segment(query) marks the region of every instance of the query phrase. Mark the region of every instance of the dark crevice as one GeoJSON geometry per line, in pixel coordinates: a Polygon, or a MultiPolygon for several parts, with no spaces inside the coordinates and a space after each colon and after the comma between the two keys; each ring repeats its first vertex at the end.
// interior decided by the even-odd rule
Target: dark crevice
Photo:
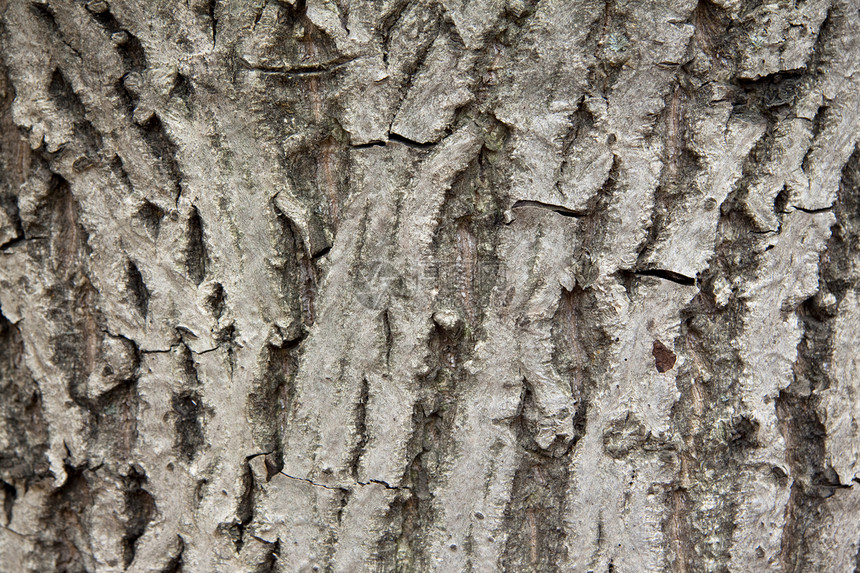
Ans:
{"type": "Polygon", "coordinates": [[[260,21],[265,10],[267,4],[267,0],[259,3],[254,17],[254,21],[251,28],[252,32],[256,26],[260,21]]]}
{"type": "Polygon", "coordinates": [[[76,272],[84,271],[86,258],[89,250],[86,230],[81,226],[79,215],[80,209],[67,180],[58,174],[52,174],[49,193],[40,207],[35,220],[28,221],[25,226],[27,236],[49,235],[52,265],[58,279],[71,281],[76,272]]]}
{"type": "Polygon", "coordinates": [[[141,73],[147,68],[147,61],[143,47],[139,39],[135,36],[127,31],[123,31],[123,42],[117,47],[123,62],[126,73],[135,72],[141,73]]]}
{"type": "Polygon", "coordinates": [[[499,181],[503,176],[488,158],[491,153],[486,147],[457,177],[445,194],[438,225],[433,236],[432,247],[437,262],[429,269],[427,286],[435,290],[437,308],[450,310],[454,313],[441,322],[434,318],[440,328],[435,339],[445,353],[445,363],[457,367],[460,363],[460,356],[466,353],[471,344],[482,336],[483,320],[497,293],[505,288],[505,271],[503,262],[498,258],[497,249],[505,218],[504,202],[494,181],[499,181]]]}
{"type": "Polygon", "coordinates": [[[221,533],[231,538],[235,546],[236,553],[240,554],[245,543],[246,530],[248,525],[252,522],[254,515],[254,490],[255,486],[253,473],[246,460],[243,478],[243,488],[239,500],[236,513],[237,517],[232,522],[219,524],[218,529],[221,533]]]}
{"type": "Polygon", "coordinates": [[[388,141],[398,143],[416,149],[430,149],[437,145],[438,142],[421,143],[407,138],[394,132],[389,132],[388,141]]]}
{"type": "Polygon", "coordinates": [[[58,108],[71,114],[76,117],[83,117],[85,113],[85,107],[79,97],[74,91],[72,87],[61,70],[57,67],[52,74],[51,82],[48,87],[48,93],[58,108]]]}
{"type": "Polygon", "coordinates": [[[761,239],[753,233],[753,221],[745,212],[739,197],[743,192],[735,191],[723,203],[717,231],[715,252],[706,269],[698,277],[699,292],[680,313],[680,332],[673,345],[674,352],[686,358],[674,365],[676,382],[680,396],[672,408],[673,434],[679,436],[678,451],[680,466],[678,481],[666,489],[667,516],[663,521],[663,531],[672,548],[667,555],[671,572],[690,571],[691,557],[712,563],[715,570],[728,570],[732,559],[731,550],[739,503],[735,494],[744,482],[743,471],[751,449],[757,447],[756,422],[747,415],[738,391],[744,363],[735,342],[741,334],[746,310],[744,300],[734,296],[718,305],[714,290],[719,281],[738,276],[755,276],[759,265],[758,245],[761,239]]]}
{"type": "Polygon", "coordinates": [[[654,199],[648,231],[648,236],[639,248],[637,265],[641,266],[653,254],[653,250],[668,228],[672,226],[675,216],[675,207],[688,197],[700,195],[698,176],[705,167],[702,159],[695,151],[695,146],[690,142],[696,127],[691,125],[690,110],[710,103],[704,100],[704,93],[691,87],[689,78],[682,74],[675,84],[673,90],[664,96],[665,103],[655,127],[662,132],[658,137],[662,140],[664,149],[663,158],[664,167],[661,172],[660,181],[654,192],[654,199]]]}
{"type": "Polygon", "coordinates": [[[828,115],[830,108],[827,104],[822,104],[817,110],[812,120],[811,131],[812,129],[812,143],[814,144],[822,132],[825,124],[824,118],[828,115]]]}
{"type": "Polygon", "coordinates": [[[212,35],[213,47],[214,48],[216,44],[217,32],[217,27],[218,19],[216,18],[216,14],[217,0],[208,0],[208,13],[211,24],[212,31],[212,35]]]}
{"type": "Polygon", "coordinates": [[[35,16],[41,21],[48,26],[51,31],[56,35],[59,36],[60,32],[59,27],[57,23],[52,9],[47,2],[42,3],[30,2],[30,8],[35,16]]]}
{"type": "MultiPolygon", "coordinates": [[[[18,194],[10,193],[0,193],[0,210],[4,211],[11,222],[13,230],[10,239],[0,245],[0,249],[16,244],[23,240],[45,238],[44,236],[40,237],[28,237],[24,229],[20,214],[18,194]]],[[[0,175],[0,182],[6,181],[10,182],[14,180],[7,172],[6,177],[0,175]]],[[[2,79],[0,79],[0,89],[2,89],[2,79]]],[[[17,186],[12,182],[12,188],[17,186]]],[[[0,67],[0,74],[2,74],[2,67],[0,67]]],[[[2,107],[0,107],[0,114],[2,114],[2,107]]],[[[2,27],[0,27],[0,33],[2,33],[2,27]]],[[[2,66],[2,60],[0,60],[0,66],[2,66]]],[[[23,177],[23,170],[20,172],[23,177]]],[[[0,98],[0,103],[2,103],[2,98],[0,98]]]]}
{"type": "Polygon", "coordinates": [[[153,115],[141,128],[142,135],[152,153],[159,161],[163,167],[173,186],[173,193],[177,202],[181,191],[182,174],[177,159],[177,147],[168,136],[160,120],[157,115],[153,115]]]}
{"type": "Polygon", "coordinates": [[[206,305],[216,320],[220,319],[222,316],[226,307],[226,303],[227,295],[222,285],[217,282],[213,284],[211,293],[206,298],[206,305]]]}
{"type": "Polygon", "coordinates": [[[313,263],[311,258],[303,254],[299,261],[299,298],[302,318],[302,322],[305,327],[310,328],[315,323],[315,303],[317,292],[317,270],[313,263]]]}
{"type": "Polygon", "coordinates": [[[123,536],[123,567],[128,568],[134,560],[137,541],[144,533],[149,523],[155,515],[156,507],[153,497],[143,487],[147,480],[145,473],[138,468],[133,466],[124,480],[125,484],[124,499],[126,517],[125,532],[123,536]]]}
{"type": "Polygon", "coordinates": [[[357,482],[358,484],[363,486],[373,484],[381,485],[387,489],[394,490],[408,490],[408,487],[399,487],[393,486],[386,482],[382,480],[375,479],[371,479],[366,482],[357,482]]]}
{"type": "Polygon", "coordinates": [[[786,456],[792,478],[781,543],[780,559],[783,570],[789,573],[800,573],[816,567],[809,559],[810,540],[818,538],[820,529],[830,527],[827,521],[822,521],[822,515],[827,511],[823,501],[848,485],[840,483],[851,476],[840,476],[827,462],[826,426],[819,415],[823,392],[833,385],[834,324],[841,303],[848,291],[858,286],[856,245],[860,236],[860,147],[854,151],[843,169],[836,202],[833,208],[836,218],[827,247],[821,255],[819,270],[819,292],[799,305],[795,312],[803,331],[793,369],[794,381],[779,393],[775,406],[786,447],[786,456]],[[835,299],[835,304],[826,302],[828,298],[835,299]]]}
{"type": "Polygon", "coordinates": [[[209,479],[205,478],[197,479],[194,491],[193,500],[193,508],[198,509],[203,499],[206,494],[209,483],[209,479]]]}
{"type": "MultiPolygon", "coordinates": [[[[569,128],[563,138],[562,143],[562,162],[559,171],[563,173],[567,167],[569,154],[574,143],[586,136],[594,127],[595,119],[593,115],[585,104],[585,95],[578,100],[576,111],[571,116],[571,123],[569,128]]],[[[557,189],[559,184],[557,180],[556,187],[557,189]]]]}
{"type": "MultiPolygon", "coordinates": [[[[408,447],[408,462],[397,494],[388,509],[386,527],[377,547],[379,569],[389,571],[421,571],[434,569],[428,541],[435,518],[434,497],[454,444],[453,435],[462,390],[457,387],[471,379],[465,367],[476,343],[482,336],[482,317],[491,304],[494,286],[501,287],[503,278],[495,250],[504,217],[495,182],[502,178],[495,164],[487,158],[488,150],[483,148],[480,155],[461,172],[445,194],[431,248],[438,262],[430,271],[428,288],[437,291],[432,317],[434,324],[427,341],[430,359],[428,371],[419,378],[418,399],[412,411],[412,433],[408,447]]],[[[382,312],[381,338],[390,349],[399,334],[396,314],[382,312]]],[[[464,540],[463,548],[468,552],[468,541],[464,540]]]]}
{"type": "Polygon", "coordinates": [[[382,49],[383,63],[388,67],[392,32],[396,30],[398,25],[402,20],[405,13],[412,3],[407,0],[398,0],[387,13],[382,14],[379,22],[375,29],[379,37],[380,44],[382,49]]]}
{"type": "Polygon", "coordinates": [[[796,205],[792,205],[792,208],[798,211],[801,211],[805,213],[812,214],[817,214],[829,212],[833,211],[833,206],[815,209],[811,209],[800,207],[796,205]]]}
{"type": "Polygon", "coordinates": [[[238,331],[234,323],[230,323],[225,326],[214,331],[214,337],[218,347],[226,352],[230,375],[232,377],[235,367],[236,351],[239,346],[237,343],[238,331]]]}
{"type": "Polygon", "coordinates": [[[579,244],[576,249],[578,253],[575,258],[574,275],[579,286],[584,289],[588,288],[597,277],[596,255],[603,248],[606,240],[607,226],[610,218],[609,209],[618,190],[618,176],[622,166],[620,158],[614,154],[612,165],[608,176],[601,188],[588,202],[586,210],[587,215],[582,218],[578,232],[579,238],[579,244]]]}
{"type": "Polygon", "coordinates": [[[11,524],[13,517],[14,505],[17,498],[17,488],[13,485],[2,480],[0,480],[0,487],[2,487],[4,496],[3,501],[3,508],[5,519],[7,524],[11,524]]]}
{"type": "Polygon", "coordinates": [[[180,350],[180,356],[182,361],[183,383],[188,386],[193,388],[200,385],[200,381],[198,375],[197,366],[194,359],[194,355],[186,343],[181,342],[178,347],[180,350]]]}
{"type": "Polygon", "coordinates": [[[126,273],[127,287],[133,303],[142,317],[146,318],[148,311],[150,297],[150,293],[137,266],[133,261],[129,260],[126,273]]]}
{"type": "Polygon", "coordinates": [[[531,200],[518,200],[513,204],[511,208],[514,209],[525,207],[530,207],[547,209],[566,217],[580,218],[586,216],[586,212],[574,210],[565,207],[531,200]]]}
{"type": "MultiPolygon", "coordinates": [[[[405,79],[399,82],[398,109],[411,89],[437,38],[445,26],[442,20],[443,7],[434,7],[422,25],[417,26],[418,29],[413,32],[417,41],[410,46],[412,53],[399,70],[405,79]]],[[[383,60],[389,66],[389,55],[391,47],[391,36],[401,21],[406,22],[413,13],[408,11],[410,7],[407,3],[398,14],[382,22],[379,29],[382,35],[383,60]]],[[[408,3],[414,7],[421,6],[414,3],[408,3]]],[[[392,121],[397,114],[392,115],[392,121]]]]}
{"type": "Polygon", "coordinates": [[[185,542],[181,535],[178,535],[179,547],[177,554],[170,559],[164,569],[159,573],[181,573],[183,569],[183,558],[185,547],[185,542]]]}
{"type": "Polygon", "coordinates": [[[146,68],[147,64],[144,51],[139,39],[125,29],[122,25],[108,9],[97,13],[91,12],[92,16],[105,30],[111,37],[112,42],[116,47],[119,54],[123,62],[123,68],[126,73],[133,72],[141,72],[146,68]]]}
{"type": "Polygon", "coordinates": [[[280,261],[275,270],[280,276],[282,296],[294,319],[299,319],[306,328],[312,326],[315,319],[315,305],[318,276],[314,260],[304,242],[299,228],[291,219],[276,206],[274,206],[277,229],[275,245],[280,261]]]}
{"type": "Polygon", "coordinates": [[[382,321],[384,338],[385,360],[386,367],[390,367],[391,352],[393,347],[393,337],[392,333],[389,309],[385,309],[382,313],[382,321]]]}
{"type": "Polygon", "coordinates": [[[385,570],[399,571],[432,569],[427,538],[436,517],[433,501],[440,473],[453,445],[452,430],[457,414],[458,382],[466,378],[463,365],[474,341],[465,335],[462,321],[438,320],[429,336],[428,345],[432,359],[432,367],[428,373],[420,377],[419,401],[413,406],[412,435],[408,446],[409,458],[403,481],[407,486],[396,488],[384,483],[386,487],[401,490],[389,507],[387,519],[388,526],[378,545],[379,564],[385,564],[385,570]]]}
{"type": "Polygon", "coordinates": [[[338,508],[336,518],[338,525],[340,525],[343,523],[343,519],[344,513],[349,502],[351,495],[351,490],[344,490],[339,493],[338,508]]]}
{"type": "Polygon", "coordinates": [[[247,462],[243,479],[243,489],[237,510],[237,516],[242,524],[247,526],[253,520],[255,503],[254,500],[254,492],[255,486],[253,473],[247,462]]]}
{"type": "Polygon", "coordinates": [[[502,569],[513,571],[558,571],[567,554],[565,527],[567,492],[572,457],[579,440],[585,434],[589,400],[594,387],[607,367],[604,361],[587,358],[602,355],[610,343],[594,313],[595,294],[577,285],[570,291],[563,289],[552,321],[551,338],[553,347],[552,365],[561,378],[569,382],[573,417],[572,434],[568,440],[558,438],[545,449],[535,441],[542,414],[535,400],[531,383],[524,379],[518,410],[511,423],[516,435],[520,459],[514,477],[510,499],[504,514],[508,537],[501,558],[502,569]]]}
{"type": "Polygon", "coordinates": [[[521,449],[519,465],[514,475],[510,500],[505,510],[504,517],[509,533],[501,559],[502,569],[506,571],[552,572],[561,571],[559,566],[566,558],[564,516],[571,461],[572,442],[564,446],[560,444],[550,453],[543,452],[534,441],[530,420],[536,408],[530,386],[524,383],[518,414],[514,421],[521,449]]]}
{"type": "Polygon", "coordinates": [[[274,464],[272,474],[282,469],[282,455],[284,435],[289,429],[289,421],[295,389],[294,382],[298,369],[302,337],[277,345],[268,345],[261,354],[262,374],[259,380],[255,381],[253,388],[248,397],[247,410],[255,443],[260,450],[270,452],[265,458],[267,464],[274,464]]]}
{"type": "Polygon", "coordinates": [[[265,455],[264,464],[266,471],[266,482],[271,481],[273,476],[282,472],[284,465],[282,452],[279,450],[265,455]]]}
{"type": "Polygon", "coordinates": [[[439,144],[436,142],[421,143],[402,136],[394,132],[390,132],[388,138],[385,140],[376,140],[361,144],[351,144],[349,148],[356,149],[366,149],[374,147],[384,147],[391,143],[401,144],[416,149],[430,149],[439,144]]]}
{"type": "Polygon", "coordinates": [[[574,153],[571,149],[577,141],[582,141],[594,128],[595,119],[585,104],[585,97],[583,96],[577,104],[577,108],[571,117],[571,124],[563,138],[562,143],[562,160],[558,172],[558,176],[555,183],[555,191],[562,196],[566,195],[562,189],[563,182],[569,177],[571,153],[574,153]]]}
{"type": "Polygon", "coordinates": [[[169,94],[169,97],[176,97],[187,101],[194,92],[194,90],[190,81],[186,76],[180,73],[177,73],[173,85],[169,94]]]}
{"type": "Polygon", "coordinates": [[[422,571],[431,569],[426,538],[429,524],[433,523],[435,511],[432,504],[432,478],[434,467],[442,454],[439,450],[441,434],[442,416],[434,411],[426,413],[420,404],[416,404],[413,410],[413,433],[409,449],[415,453],[406,471],[411,487],[396,496],[389,507],[386,521],[388,525],[377,546],[378,563],[384,564],[384,570],[397,571],[422,571]]]}
{"type": "Polygon", "coordinates": [[[369,384],[366,378],[363,378],[359,395],[355,408],[355,424],[356,442],[351,457],[350,465],[352,478],[359,481],[359,470],[361,457],[368,442],[367,425],[367,404],[369,397],[369,384]]]}
{"type": "Polygon", "coordinates": [[[36,236],[32,237],[26,237],[18,236],[20,237],[13,238],[8,241],[4,243],[0,244],[0,250],[5,251],[10,250],[17,246],[25,243],[29,241],[40,240],[47,238],[48,237],[40,237],[36,236]]]}
{"type": "MultiPolygon", "coordinates": [[[[101,135],[87,118],[84,104],[60,69],[56,68],[48,88],[48,92],[57,107],[68,114],[73,124],[73,130],[76,140],[81,143],[84,151],[90,155],[94,155],[104,145],[101,135]]],[[[81,172],[95,163],[92,157],[86,156],[77,159],[72,167],[77,171],[81,172]]]]}
{"type": "Polygon", "coordinates": [[[696,279],[670,270],[660,269],[647,269],[634,271],[633,274],[641,276],[650,276],[673,282],[687,286],[695,286],[696,282],[696,279]]]}
{"type": "Polygon", "coordinates": [[[789,194],[787,189],[784,185],[780,192],[776,196],[774,200],[774,212],[778,214],[784,214],[788,212],[787,210],[789,199],[789,194]]]}
{"type": "Polygon", "coordinates": [[[328,245],[318,250],[314,253],[312,253],[312,257],[315,259],[320,258],[325,256],[329,253],[331,249],[331,245],[328,245]]]}
{"type": "Polygon", "coordinates": [[[367,143],[361,144],[352,144],[349,146],[353,149],[367,149],[373,147],[385,147],[387,143],[386,141],[372,141],[367,143]]]}
{"type": "Polygon", "coordinates": [[[693,13],[691,19],[696,31],[694,38],[696,47],[709,57],[724,60],[731,56],[734,50],[729,43],[732,37],[728,33],[731,23],[731,17],[728,10],[718,5],[711,0],[699,0],[693,13]]]}
{"type": "Polygon", "coordinates": [[[143,205],[139,208],[136,214],[136,218],[140,220],[147,232],[154,241],[157,238],[160,230],[161,223],[165,214],[164,210],[149,201],[144,201],[143,205]]]}
{"type": "Polygon", "coordinates": [[[279,568],[278,564],[280,551],[280,539],[277,539],[274,543],[270,543],[263,540],[259,540],[266,545],[267,549],[264,560],[258,564],[253,573],[279,573],[279,568]]]}
{"type": "Polygon", "coordinates": [[[858,540],[858,550],[855,556],[854,561],[854,573],[860,573],[860,540],[858,540]]]}
{"type": "Polygon", "coordinates": [[[786,440],[787,458],[794,478],[791,484],[789,500],[786,506],[786,523],[782,533],[780,558],[785,572],[799,573],[809,570],[806,559],[810,549],[808,535],[817,528],[823,499],[832,496],[836,488],[840,487],[839,478],[832,469],[824,464],[826,431],[815,410],[817,397],[794,394],[790,388],[782,391],[776,401],[776,408],[782,432],[786,440]]]}
{"type": "Polygon", "coordinates": [[[171,400],[172,407],[175,419],[174,424],[178,451],[188,462],[192,461],[199,448],[205,443],[201,421],[203,409],[200,395],[194,391],[187,390],[180,393],[174,393],[171,400]]]}
{"type": "Polygon", "coordinates": [[[105,1],[101,0],[96,0],[87,4],[87,9],[95,21],[99,23],[108,33],[112,34],[118,32],[122,29],[119,23],[109,9],[109,7],[105,1]],[[97,7],[99,9],[93,9],[97,7]]]}
{"type": "Polygon", "coordinates": [[[135,373],[131,378],[123,381],[99,396],[94,400],[90,399],[83,401],[91,414],[90,433],[93,441],[124,459],[131,456],[138,433],[137,429],[139,408],[139,398],[137,388],[137,376],[136,372],[139,365],[138,359],[134,367],[135,373]]]}
{"type": "Polygon", "coordinates": [[[829,113],[829,107],[826,105],[821,105],[816,112],[811,122],[811,138],[809,147],[801,162],[801,169],[807,176],[811,176],[809,161],[810,154],[815,150],[817,145],[825,123],[824,117],[829,113]]]}
{"type": "MultiPolygon", "coordinates": [[[[182,325],[176,325],[174,328],[180,339],[182,344],[187,346],[189,340],[192,341],[200,339],[192,330],[182,325]]],[[[202,354],[215,350],[215,348],[209,348],[211,349],[199,351],[199,353],[202,354]]]]}
{"type": "Polygon", "coordinates": [[[528,381],[524,381],[518,412],[512,423],[517,436],[520,454],[520,462],[515,474],[509,503],[505,510],[505,527],[508,532],[508,539],[501,557],[502,569],[514,571],[556,571],[566,555],[564,527],[566,487],[573,448],[585,431],[588,398],[592,379],[600,369],[600,362],[584,360],[585,356],[596,356],[606,341],[592,317],[588,316],[592,295],[577,285],[573,291],[563,290],[558,309],[553,318],[552,334],[553,348],[552,363],[559,375],[570,382],[571,402],[575,407],[571,440],[558,439],[545,450],[536,443],[535,434],[541,414],[528,381]]]}
{"type": "Polygon", "coordinates": [[[86,572],[91,561],[90,555],[87,523],[95,500],[91,480],[97,479],[93,472],[83,467],[79,468],[71,466],[65,462],[66,479],[63,485],[50,494],[44,505],[46,511],[41,517],[43,529],[36,538],[36,546],[39,551],[34,557],[41,561],[38,571],[53,571],[86,572]]]}
{"type": "Polygon", "coordinates": [[[134,185],[133,185],[125,168],[124,162],[119,154],[115,154],[108,166],[116,178],[124,184],[125,188],[123,191],[130,194],[135,191],[134,185]]]}
{"type": "Polygon", "coordinates": [[[807,70],[786,70],[767,75],[754,80],[739,79],[738,84],[746,95],[745,105],[768,109],[793,104],[802,87],[807,74],[807,70]]]}
{"type": "Polygon", "coordinates": [[[321,483],[316,482],[311,479],[293,476],[286,473],[281,470],[278,473],[292,480],[304,482],[313,486],[333,491],[349,491],[344,487],[336,486],[332,486],[321,483]]]}
{"type": "Polygon", "coordinates": [[[192,210],[187,222],[187,226],[186,230],[187,236],[185,248],[185,263],[189,279],[198,285],[205,279],[208,261],[208,256],[204,236],[203,221],[196,207],[192,207],[192,210]]]}
{"type": "Polygon", "coordinates": [[[125,72],[142,72],[146,67],[146,60],[142,46],[139,40],[127,31],[109,10],[105,10],[98,12],[91,12],[92,16],[105,30],[109,34],[123,61],[123,65],[125,72]]]}

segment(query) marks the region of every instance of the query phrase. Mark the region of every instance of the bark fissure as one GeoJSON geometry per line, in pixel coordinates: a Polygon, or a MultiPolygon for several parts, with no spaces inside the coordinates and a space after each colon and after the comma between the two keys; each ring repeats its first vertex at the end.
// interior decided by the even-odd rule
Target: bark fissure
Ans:
{"type": "Polygon", "coordinates": [[[0,0],[0,395],[0,570],[43,571],[511,571],[839,571],[860,568],[858,366],[858,153],[857,10],[851,0],[787,2],[525,2],[392,0],[226,2],[202,0],[144,6],[117,1],[0,0]]]}

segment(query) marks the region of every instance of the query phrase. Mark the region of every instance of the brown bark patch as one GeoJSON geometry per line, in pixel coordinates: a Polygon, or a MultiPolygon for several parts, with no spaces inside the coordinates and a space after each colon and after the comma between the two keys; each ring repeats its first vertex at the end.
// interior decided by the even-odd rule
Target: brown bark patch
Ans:
{"type": "Polygon", "coordinates": [[[671,350],[658,340],[654,340],[652,349],[652,353],[655,359],[655,364],[658,372],[663,373],[673,368],[676,361],[676,355],[671,350]]]}

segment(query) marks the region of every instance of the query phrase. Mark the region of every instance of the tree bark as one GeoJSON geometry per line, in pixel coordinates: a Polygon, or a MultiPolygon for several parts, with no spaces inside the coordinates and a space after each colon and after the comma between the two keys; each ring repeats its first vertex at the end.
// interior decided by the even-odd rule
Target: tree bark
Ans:
{"type": "Polygon", "coordinates": [[[860,7],[857,0],[506,0],[185,0],[1,0],[0,140],[0,570],[14,572],[585,571],[857,571],[860,562],[860,169],[860,7]]]}

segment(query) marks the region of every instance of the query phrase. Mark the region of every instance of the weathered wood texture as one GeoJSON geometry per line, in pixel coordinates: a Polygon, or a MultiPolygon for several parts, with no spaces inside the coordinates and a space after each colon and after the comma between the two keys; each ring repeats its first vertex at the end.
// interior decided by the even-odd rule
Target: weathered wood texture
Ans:
{"type": "Polygon", "coordinates": [[[0,498],[0,570],[8,572],[610,571],[854,571],[860,559],[860,150],[860,5],[857,0],[285,0],[2,0],[0,92],[0,498]]]}

